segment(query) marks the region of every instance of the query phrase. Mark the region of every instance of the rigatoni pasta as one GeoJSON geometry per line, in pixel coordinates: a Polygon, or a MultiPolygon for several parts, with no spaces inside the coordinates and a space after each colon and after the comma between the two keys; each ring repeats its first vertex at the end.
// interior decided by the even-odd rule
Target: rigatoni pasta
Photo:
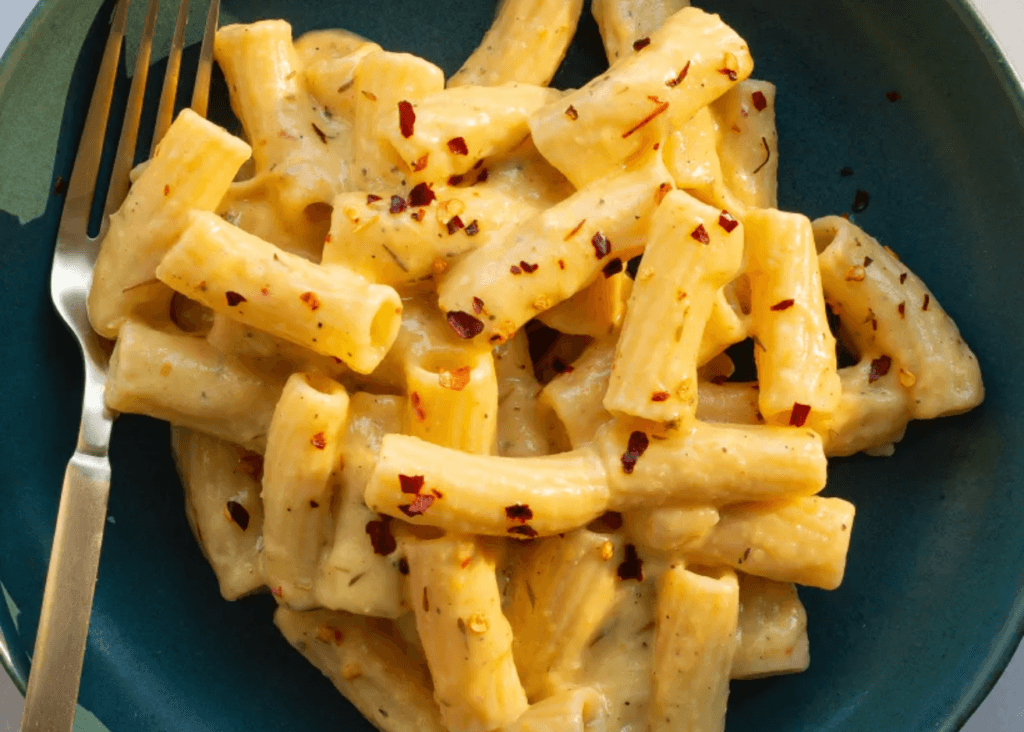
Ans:
{"type": "Polygon", "coordinates": [[[776,88],[748,78],[754,66],[745,41],[721,19],[678,0],[595,0],[592,7],[612,67],[579,90],[547,89],[574,29],[583,3],[505,0],[482,45],[448,83],[438,65],[344,32],[319,31],[296,40],[283,20],[222,28],[216,50],[249,145],[191,113],[182,113],[111,224],[95,273],[89,312],[99,333],[116,338],[106,396],[108,407],[170,420],[190,521],[228,599],[268,587],[278,604],[278,628],[382,731],[610,732],[723,729],[729,681],[803,671],[809,663],[807,616],[793,583],[833,590],[844,576],[856,508],[843,498],[823,497],[829,456],[891,454],[910,420],[959,413],[984,398],[978,362],[930,291],[889,251],[844,218],[809,219],[778,210],[776,88]],[[837,369],[836,334],[855,355],[857,364],[837,369]],[[750,337],[754,363],[733,346],[750,337]]]}

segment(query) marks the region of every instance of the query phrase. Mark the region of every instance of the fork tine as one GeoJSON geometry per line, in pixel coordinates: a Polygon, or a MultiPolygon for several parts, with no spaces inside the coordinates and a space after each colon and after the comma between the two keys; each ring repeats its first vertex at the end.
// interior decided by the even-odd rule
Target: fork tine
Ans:
{"type": "Polygon", "coordinates": [[[204,37],[202,45],[191,107],[195,112],[203,117],[207,116],[215,37],[219,21],[220,0],[211,0],[206,25],[204,37]]]}
{"type": "MultiPolygon", "coordinates": [[[[71,212],[87,217],[93,203],[96,183],[116,77],[122,42],[124,38],[129,0],[120,0],[113,17],[111,30],[104,53],[69,183],[65,205],[65,213],[71,212]]],[[[73,220],[73,216],[65,216],[62,220],[62,229],[66,220],[73,220]]]]}
{"type": "Polygon", "coordinates": [[[117,210],[126,197],[130,183],[129,176],[134,160],[140,121],[159,6],[159,0],[150,0],[142,38],[138,49],[135,70],[107,196],[104,219],[117,210]]]}
{"type": "Polygon", "coordinates": [[[169,128],[173,119],[175,103],[180,71],[185,32],[189,14],[190,0],[181,0],[174,33],[168,59],[167,67],[151,146],[150,157],[154,156],[157,146],[169,128]]]}

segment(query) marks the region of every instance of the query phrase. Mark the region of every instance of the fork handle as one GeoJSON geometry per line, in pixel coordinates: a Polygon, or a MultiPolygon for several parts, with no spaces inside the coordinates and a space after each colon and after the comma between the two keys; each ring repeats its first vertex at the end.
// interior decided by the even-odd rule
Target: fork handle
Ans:
{"type": "Polygon", "coordinates": [[[107,455],[97,456],[78,451],[71,459],[66,470],[29,678],[21,728],[22,732],[61,732],[72,729],[75,712],[107,510],[111,471],[107,455]]]}

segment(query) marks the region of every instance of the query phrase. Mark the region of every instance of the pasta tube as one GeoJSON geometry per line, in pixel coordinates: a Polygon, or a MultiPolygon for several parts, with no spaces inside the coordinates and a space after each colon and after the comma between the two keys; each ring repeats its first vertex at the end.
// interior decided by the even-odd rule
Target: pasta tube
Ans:
{"type": "Polygon", "coordinates": [[[546,325],[565,334],[582,335],[600,338],[613,334],[620,326],[625,315],[626,305],[633,288],[633,281],[624,271],[616,274],[596,278],[591,284],[550,309],[539,314],[538,319],[546,325]]]}
{"type": "Polygon", "coordinates": [[[592,687],[578,687],[572,689],[568,689],[530,706],[524,714],[512,724],[503,728],[503,732],[604,732],[607,728],[607,715],[605,698],[592,687]]]}
{"type": "Polygon", "coordinates": [[[577,187],[581,188],[666,138],[669,118],[683,122],[751,73],[753,65],[747,44],[716,15],[711,15],[695,8],[684,8],[668,19],[663,26],[650,35],[650,43],[638,53],[623,57],[605,74],[537,111],[530,119],[530,127],[537,149],[577,187]]]}
{"type": "Polygon", "coordinates": [[[729,382],[718,384],[713,382],[703,381],[698,384],[698,395],[697,418],[702,421],[717,423],[729,423],[741,425],[754,425],[762,422],[758,406],[759,391],[757,383],[729,382]]]}
{"type": "Polygon", "coordinates": [[[168,302],[171,294],[154,276],[160,260],[187,226],[191,209],[213,211],[227,191],[232,180],[251,152],[248,145],[186,108],[182,111],[167,132],[141,176],[134,182],[123,205],[111,216],[109,230],[100,245],[88,299],[89,318],[94,329],[105,338],[115,338],[120,327],[136,310],[153,300],[168,302]]]}
{"type": "Polygon", "coordinates": [[[745,340],[748,334],[749,320],[737,313],[727,293],[728,287],[721,289],[714,297],[709,316],[701,340],[697,360],[698,366],[704,366],[730,346],[745,340]]]}
{"type": "Polygon", "coordinates": [[[719,506],[745,501],[813,495],[824,487],[826,480],[826,462],[820,437],[812,430],[777,427],[695,424],[689,428],[660,432],[644,426],[617,420],[602,427],[595,440],[606,470],[610,491],[609,508],[618,512],[637,507],[684,503],[719,506]]]}
{"type": "Polygon", "coordinates": [[[359,711],[363,716],[384,732],[448,732],[432,696],[429,674],[419,663],[411,662],[393,624],[387,621],[322,610],[298,612],[280,606],[274,614],[274,622],[290,644],[331,680],[339,690],[359,711]]]}
{"type": "Polygon", "coordinates": [[[740,213],[741,206],[726,189],[723,180],[722,168],[717,149],[719,134],[718,122],[709,107],[702,107],[688,120],[674,120],[664,144],[664,160],[677,188],[685,190],[703,202],[740,213]]]}
{"type": "Polygon", "coordinates": [[[760,412],[768,424],[800,426],[807,424],[820,429],[828,423],[840,400],[841,388],[837,370],[835,342],[828,325],[810,221],[805,216],[770,210],[751,210],[745,216],[752,297],[752,330],[756,337],[755,358],[758,372],[760,412]]]}
{"type": "Polygon", "coordinates": [[[513,576],[510,602],[506,611],[514,634],[513,649],[517,668],[529,699],[536,701],[553,695],[576,682],[583,664],[583,653],[611,612],[615,604],[618,562],[613,562],[618,542],[611,537],[581,529],[562,536],[545,539],[522,560],[513,576]]]}
{"type": "Polygon", "coordinates": [[[605,268],[621,268],[624,261],[644,247],[653,212],[668,189],[668,174],[658,156],[651,156],[634,169],[611,174],[546,211],[514,232],[508,239],[474,251],[453,266],[438,287],[440,306],[459,333],[471,338],[480,333],[491,343],[503,342],[532,317],[578,292],[605,268]]]}
{"type": "Polygon", "coordinates": [[[412,540],[406,546],[409,565],[409,589],[416,615],[417,630],[422,641],[434,684],[435,697],[440,705],[442,718],[451,732],[486,732],[513,722],[527,709],[527,699],[519,680],[512,653],[513,636],[511,627],[502,612],[495,572],[495,558],[479,544],[471,540],[450,536],[432,540],[412,540]]]}
{"type": "Polygon", "coordinates": [[[910,400],[899,379],[898,368],[892,368],[891,358],[866,354],[857,365],[841,369],[839,373],[842,385],[842,397],[824,436],[826,456],[846,456],[861,451],[879,455],[892,455],[894,444],[903,438],[910,415],[910,400]]]}
{"type": "Polygon", "coordinates": [[[448,181],[451,177],[469,174],[480,161],[512,150],[529,134],[528,117],[537,109],[562,96],[559,91],[529,84],[511,83],[496,87],[472,86],[445,89],[410,102],[407,108],[396,107],[381,113],[377,127],[408,167],[410,181],[437,183],[448,181]]]}
{"type": "Polygon", "coordinates": [[[603,404],[609,411],[660,421],[693,420],[697,405],[697,363],[703,335],[712,310],[715,294],[738,273],[743,258],[743,228],[737,220],[721,210],[711,207],[680,191],[671,191],[654,214],[649,241],[640,267],[616,350],[615,364],[603,404]]]}
{"type": "Polygon", "coordinates": [[[406,429],[409,434],[435,444],[475,454],[491,454],[496,447],[498,412],[498,387],[493,357],[487,352],[473,354],[471,359],[439,359],[419,364],[406,364],[406,383],[409,396],[406,412],[406,429]]]}
{"type": "Polygon", "coordinates": [[[731,668],[736,647],[735,642],[739,610],[739,587],[735,574],[727,569],[711,575],[695,574],[679,564],[667,569],[658,584],[652,700],[649,714],[650,730],[657,732],[677,732],[681,730],[711,732],[724,730],[731,668]]]}
{"type": "Polygon", "coordinates": [[[739,574],[739,619],[736,638],[736,650],[730,675],[734,679],[750,679],[776,675],[802,672],[807,669],[810,660],[807,631],[807,614],[797,594],[795,586],[745,574],[739,574]]]}
{"type": "Polygon", "coordinates": [[[831,590],[839,586],[843,576],[855,510],[853,505],[842,499],[811,496],[780,502],[739,505],[723,510],[720,520],[699,546],[691,550],[688,555],[692,561],[711,565],[724,564],[749,573],[782,582],[791,582],[831,590]]]}
{"type": "Polygon", "coordinates": [[[173,426],[171,432],[172,449],[185,494],[186,516],[203,553],[216,575],[222,596],[227,600],[236,600],[264,586],[263,575],[260,569],[258,546],[263,520],[259,481],[263,458],[240,447],[183,427],[173,426]]]}
{"type": "Polygon", "coordinates": [[[323,267],[282,251],[208,213],[196,213],[185,233],[160,264],[156,275],[173,288],[221,313],[327,356],[338,358],[360,373],[368,373],[375,368],[393,342],[400,327],[402,307],[397,293],[392,288],[372,283],[340,266],[323,267]]]}
{"type": "Polygon", "coordinates": [[[382,196],[403,187],[407,168],[399,155],[389,143],[380,129],[378,121],[380,117],[399,107],[400,103],[418,99],[444,88],[444,73],[439,67],[414,55],[375,50],[364,57],[355,69],[353,91],[353,125],[349,167],[351,174],[351,190],[374,192],[382,196]]]}
{"type": "Polygon", "coordinates": [[[731,195],[745,208],[777,209],[778,137],[775,122],[775,86],[768,82],[747,79],[734,86],[711,105],[720,132],[717,148],[723,182],[731,195]]]}
{"type": "Polygon", "coordinates": [[[275,405],[281,393],[282,382],[266,378],[243,365],[238,359],[223,354],[202,339],[158,331],[132,319],[123,325],[109,362],[105,397],[106,407],[118,412],[144,414],[197,430],[246,447],[263,448],[275,405]]]}
{"type": "Polygon", "coordinates": [[[340,468],[339,459],[343,432],[349,401],[347,393],[341,385],[327,378],[298,373],[290,377],[275,409],[268,438],[264,466],[262,498],[265,512],[263,536],[263,570],[268,585],[279,602],[299,611],[317,606],[314,590],[320,554],[329,537],[333,483],[340,468]]]}
{"type": "Polygon", "coordinates": [[[591,11],[597,23],[609,64],[613,64],[620,58],[633,52],[638,47],[643,50],[645,41],[651,34],[663,25],[668,18],[682,8],[690,5],[689,0],[593,0],[591,11]]]}
{"type": "Polygon", "coordinates": [[[884,247],[857,227],[839,217],[827,217],[814,222],[823,283],[826,294],[840,318],[844,330],[860,353],[876,352],[889,358],[909,396],[910,413],[914,419],[926,419],[964,412],[980,404],[985,395],[977,359],[960,335],[956,326],[921,280],[884,247]]]}
{"type": "Polygon", "coordinates": [[[292,27],[284,20],[267,20],[245,25],[227,25],[218,30],[213,52],[228,84],[232,108],[254,146],[252,152],[257,174],[270,176],[280,204],[290,218],[299,217],[306,207],[315,204],[329,204],[344,187],[347,128],[336,130],[336,121],[314,105],[305,87],[301,66],[292,41],[292,27]]]}
{"type": "Polygon", "coordinates": [[[373,281],[398,287],[414,285],[447,270],[451,262],[475,249],[503,239],[508,229],[533,215],[534,209],[505,194],[481,187],[463,188],[444,187],[437,190],[434,199],[424,205],[407,208],[406,198],[382,199],[361,193],[347,193],[336,197],[329,238],[323,249],[323,263],[344,265],[373,281]]]}
{"type": "Polygon", "coordinates": [[[579,451],[537,458],[508,458],[484,455],[472,455],[431,444],[410,436],[392,434],[384,438],[378,462],[366,491],[366,503],[371,509],[417,524],[436,526],[449,531],[524,539],[554,534],[580,527],[604,513],[608,503],[608,489],[603,467],[593,452],[579,451]]]}
{"type": "Polygon", "coordinates": [[[355,96],[354,84],[356,69],[366,56],[382,49],[379,45],[352,34],[331,30],[306,32],[294,44],[302,66],[306,88],[317,101],[324,106],[330,116],[347,121],[350,126],[354,118],[355,96]]]}
{"type": "Polygon", "coordinates": [[[582,9],[583,0],[504,0],[498,7],[495,20],[478,47],[449,82],[449,86],[496,86],[510,82],[548,85],[561,62],[573,38],[582,9]]]}
{"type": "Polygon", "coordinates": [[[381,442],[385,434],[400,431],[403,420],[404,399],[392,396],[380,396],[358,391],[351,397],[339,455],[343,465],[333,509],[334,537],[329,549],[321,556],[315,588],[316,601],[322,606],[359,614],[396,618],[409,610],[405,595],[405,583],[400,567],[403,558],[392,530],[392,517],[382,517],[367,508],[363,499],[366,485],[375,465],[381,442]]]}
{"type": "Polygon", "coordinates": [[[572,371],[567,371],[553,379],[544,388],[540,395],[541,402],[551,409],[560,421],[573,448],[578,448],[590,442],[602,424],[612,419],[612,415],[605,408],[603,402],[613,368],[615,355],[615,341],[610,339],[593,341],[572,365],[572,371]]]}
{"type": "Polygon", "coordinates": [[[701,544],[719,521],[719,511],[709,506],[672,506],[631,512],[624,516],[630,535],[640,538],[644,545],[662,551],[681,552],[701,544]]]}

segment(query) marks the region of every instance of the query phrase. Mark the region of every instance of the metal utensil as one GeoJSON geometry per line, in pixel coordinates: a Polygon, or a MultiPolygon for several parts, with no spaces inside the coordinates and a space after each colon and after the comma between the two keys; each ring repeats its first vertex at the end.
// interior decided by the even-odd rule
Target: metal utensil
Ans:
{"type": "MultiPolygon", "coordinates": [[[[58,234],[51,278],[51,294],[55,308],[79,341],[85,362],[85,384],[81,425],[76,450],[68,465],[64,481],[29,678],[21,730],[47,732],[72,730],[103,536],[111,476],[108,445],[114,415],[103,405],[108,355],[88,320],[86,303],[99,243],[106,231],[108,218],[124,201],[129,187],[160,0],[150,0],[100,230],[96,239],[88,236],[90,214],[97,189],[97,180],[130,0],[120,0],[114,13],[110,32],[71,176],[58,234]]],[[[166,131],[172,117],[190,0],[181,0],[154,135],[154,145],[166,131]]],[[[219,0],[211,0],[192,106],[204,115],[208,100],[213,40],[219,17],[219,0]]]]}

